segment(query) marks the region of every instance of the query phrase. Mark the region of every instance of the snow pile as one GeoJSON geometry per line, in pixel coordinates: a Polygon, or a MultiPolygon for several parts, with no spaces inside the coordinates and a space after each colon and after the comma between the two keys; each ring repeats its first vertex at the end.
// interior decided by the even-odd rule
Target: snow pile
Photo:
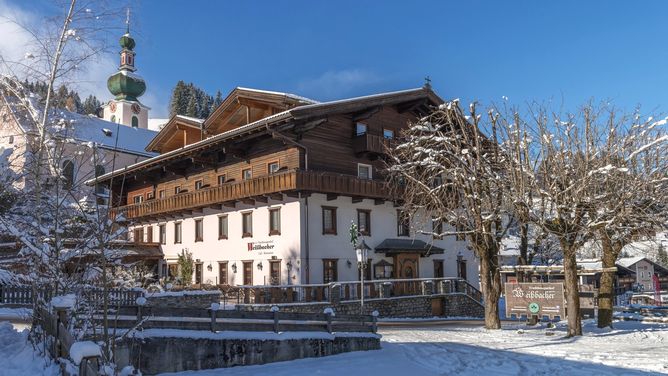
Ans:
{"type": "Polygon", "coordinates": [[[57,296],[53,297],[51,301],[51,307],[56,308],[61,308],[66,309],[74,307],[74,306],[76,302],[76,296],[73,294],[67,294],[69,295],[57,296]]]}
{"type": "Polygon", "coordinates": [[[8,375],[55,376],[60,375],[59,367],[49,358],[42,355],[36,350],[44,347],[40,346],[33,347],[28,341],[29,330],[16,331],[10,323],[6,322],[0,322],[0,375],[8,375]]]}
{"type": "Polygon", "coordinates": [[[84,358],[91,357],[96,357],[101,356],[101,350],[99,345],[91,341],[80,341],[72,344],[69,351],[70,353],[70,357],[75,364],[79,365],[84,358]]]}

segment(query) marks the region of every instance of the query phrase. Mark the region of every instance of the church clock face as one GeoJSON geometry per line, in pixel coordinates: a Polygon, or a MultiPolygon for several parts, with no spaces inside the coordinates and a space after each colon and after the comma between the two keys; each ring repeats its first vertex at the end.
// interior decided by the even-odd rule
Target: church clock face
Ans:
{"type": "Polygon", "coordinates": [[[141,109],[139,105],[135,103],[131,107],[132,112],[135,114],[139,114],[141,109]]]}
{"type": "Polygon", "coordinates": [[[116,112],[117,106],[115,102],[111,102],[109,106],[112,113],[116,112]]]}

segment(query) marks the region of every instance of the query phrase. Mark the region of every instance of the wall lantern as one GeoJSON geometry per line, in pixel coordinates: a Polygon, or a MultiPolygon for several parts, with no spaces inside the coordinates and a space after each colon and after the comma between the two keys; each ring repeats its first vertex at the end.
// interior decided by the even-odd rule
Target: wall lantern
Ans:
{"type": "Polygon", "coordinates": [[[233,273],[237,273],[237,267],[236,263],[233,263],[231,266],[233,273]]]}
{"type": "Polygon", "coordinates": [[[286,264],[286,265],[289,271],[290,269],[291,271],[293,264],[292,266],[292,262],[289,260],[286,264]]]}
{"type": "Polygon", "coordinates": [[[258,261],[257,268],[258,270],[262,270],[263,269],[263,265],[261,260],[259,263],[258,261]]]}
{"type": "Polygon", "coordinates": [[[349,260],[347,260],[346,263],[347,263],[347,267],[350,269],[352,266],[352,262],[349,260]]]}
{"type": "Polygon", "coordinates": [[[209,272],[213,270],[212,264],[210,262],[207,267],[207,269],[209,272]]]}

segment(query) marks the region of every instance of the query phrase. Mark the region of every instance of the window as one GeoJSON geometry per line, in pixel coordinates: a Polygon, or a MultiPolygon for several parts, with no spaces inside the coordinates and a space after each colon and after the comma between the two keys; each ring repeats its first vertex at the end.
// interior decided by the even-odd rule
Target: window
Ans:
{"type": "Polygon", "coordinates": [[[181,192],[181,188],[180,186],[176,186],[174,189],[174,194],[179,194],[181,192]]]}
{"type": "Polygon", "coordinates": [[[180,222],[175,222],[174,225],[174,243],[176,244],[180,244],[182,241],[182,231],[181,233],[182,227],[182,223],[180,222]]]}
{"type": "Polygon", "coordinates": [[[358,123],[360,122],[356,123],[356,135],[358,136],[363,135],[367,133],[367,125],[363,123],[358,123]]]}
{"type": "Polygon", "coordinates": [[[14,136],[12,135],[10,135],[8,139],[8,143],[11,144],[15,143],[14,142],[14,136]]]}
{"type": "Polygon", "coordinates": [[[133,239],[135,243],[140,243],[144,242],[143,235],[144,235],[144,231],[143,227],[139,227],[141,228],[135,228],[133,231],[133,239]]]}
{"type": "Polygon", "coordinates": [[[148,192],[147,195],[147,200],[153,200],[155,197],[155,193],[153,192],[148,192]]]}
{"type": "Polygon", "coordinates": [[[196,219],[195,222],[195,242],[202,242],[203,240],[203,219],[196,219]]]}
{"type": "Polygon", "coordinates": [[[461,256],[458,256],[457,263],[457,275],[458,277],[463,279],[467,279],[466,260],[462,259],[461,256]]]}
{"type": "Polygon", "coordinates": [[[146,231],[146,242],[149,243],[153,243],[153,227],[151,226],[147,226],[146,231]]]}
{"type": "Polygon", "coordinates": [[[323,259],[323,283],[337,282],[338,278],[337,263],[338,259],[323,259]]]}
{"type": "Polygon", "coordinates": [[[374,265],[374,279],[389,279],[393,278],[393,265],[385,260],[382,260],[374,265]]]}
{"type": "Polygon", "coordinates": [[[275,208],[273,209],[269,209],[269,235],[280,235],[281,222],[280,213],[280,208],[275,208]]]}
{"type": "Polygon", "coordinates": [[[243,261],[243,284],[247,286],[253,285],[253,261],[243,261]]]}
{"type": "Polygon", "coordinates": [[[358,177],[362,179],[371,179],[372,177],[372,166],[364,164],[358,164],[358,177]]]}
{"type": "Polygon", "coordinates": [[[443,260],[435,260],[433,261],[434,265],[434,278],[443,278],[444,276],[443,260]]]}
{"type": "MultiPolygon", "coordinates": [[[[95,177],[97,178],[105,174],[105,168],[101,165],[96,165],[95,168],[95,177]]],[[[95,185],[95,193],[99,195],[106,193],[106,187],[102,184],[99,184],[99,183],[95,185]]]]}
{"type": "Polygon", "coordinates": [[[139,127],[139,123],[138,118],[137,116],[132,116],[131,124],[133,128],[137,128],[139,127]]]}
{"type": "Polygon", "coordinates": [[[133,203],[135,204],[139,204],[143,202],[143,195],[137,195],[133,197],[133,203]]]}
{"type": "Polygon", "coordinates": [[[433,239],[442,239],[442,236],[438,235],[443,232],[443,224],[441,220],[434,217],[432,217],[432,227],[433,239]]]}
{"type": "Polygon", "coordinates": [[[252,169],[248,168],[250,169],[246,169],[242,170],[242,179],[245,180],[250,180],[252,177],[252,169]]]}
{"type": "Polygon", "coordinates": [[[279,260],[271,260],[269,261],[270,267],[270,284],[273,285],[280,285],[281,279],[281,261],[279,260]]]}
{"type": "Polygon", "coordinates": [[[462,233],[460,233],[466,231],[466,229],[464,225],[458,223],[457,225],[456,223],[456,229],[457,233],[456,233],[455,237],[457,241],[462,241],[466,240],[466,235],[462,233]]]}
{"type": "Polygon", "coordinates": [[[252,212],[244,212],[246,213],[242,213],[242,237],[252,237],[252,212]]]}
{"type": "Polygon", "coordinates": [[[195,182],[195,190],[199,190],[202,189],[203,184],[203,180],[198,180],[196,181],[195,182]]]}
{"type": "Polygon", "coordinates": [[[219,262],[219,275],[218,284],[228,284],[228,276],[227,269],[228,263],[226,262],[219,262]]]}
{"type": "Polygon", "coordinates": [[[164,224],[160,224],[159,227],[159,238],[160,244],[166,244],[166,225],[164,224]]]}
{"type": "Polygon", "coordinates": [[[225,183],[226,179],[226,175],[224,174],[220,175],[218,175],[217,179],[218,185],[223,185],[225,183]]]}
{"type": "Polygon", "coordinates": [[[406,237],[410,236],[410,219],[407,213],[401,210],[397,210],[397,236],[402,236],[406,237]]]}
{"type": "Polygon", "coordinates": [[[367,236],[371,235],[371,228],[370,223],[371,225],[370,217],[371,211],[369,210],[357,209],[357,221],[358,231],[363,235],[367,236]]]}
{"type": "Polygon", "coordinates": [[[64,180],[63,182],[63,186],[61,186],[65,189],[70,189],[73,187],[74,181],[74,164],[73,162],[69,160],[65,160],[62,164],[62,176],[64,180]]]}
{"type": "Polygon", "coordinates": [[[330,207],[322,206],[322,218],[323,234],[330,234],[337,235],[337,228],[336,207],[330,207]]]}
{"type": "Polygon", "coordinates": [[[218,217],[218,238],[221,239],[228,239],[228,217],[227,215],[223,215],[218,217]]]}
{"type": "Polygon", "coordinates": [[[393,139],[394,137],[394,131],[389,129],[383,129],[383,137],[386,139],[393,139]]]}
{"type": "Polygon", "coordinates": [[[114,115],[113,114],[110,118],[110,122],[115,123],[116,121],[116,116],[114,115]]]}
{"type": "Polygon", "coordinates": [[[162,199],[166,197],[166,191],[163,189],[158,192],[158,196],[161,200],[162,199]]]}
{"type": "Polygon", "coordinates": [[[268,164],[268,173],[271,174],[278,172],[279,168],[279,163],[277,160],[276,162],[272,162],[268,164]]]}

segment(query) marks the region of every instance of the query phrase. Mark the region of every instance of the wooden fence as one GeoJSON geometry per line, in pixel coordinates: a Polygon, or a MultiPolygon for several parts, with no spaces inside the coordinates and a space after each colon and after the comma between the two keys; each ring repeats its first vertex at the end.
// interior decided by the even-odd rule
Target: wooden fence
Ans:
{"type": "MultiPolygon", "coordinates": [[[[0,285],[0,306],[11,307],[32,307],[37,298],[48,303],[51,299],[53,295],[53,290],[48,287],[36,287],[25,285],[0,285]]],[[[107,290],[92,288],[82,290],[80,295],[88,301],[97,304],[102,304],[105,294],[107,294],[109,305],[114,307],[121,306],[131,306],[136,304],[136,299],[143,295],[143,290],[133,290],[116,288],[107,290]]]]}
{"type": "MultiPolygon", "coordinates": [[[[376,332],[376,317],[371,315],[345,315],[321,313],[300,313],[273,311],[256,311],[217,310],[207,309],[136,306],[134,307],[125,307],[108,312],[111,325],[118,329],[129,329],[133,328],[150,329],[174,329],[218,331],[252,331],[279,332],[302,331],[325,332],[376,332]]],[[[102,315],[97,314],[94,318],[102,321],[102,315]]]]}

